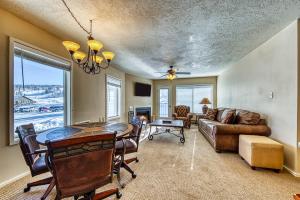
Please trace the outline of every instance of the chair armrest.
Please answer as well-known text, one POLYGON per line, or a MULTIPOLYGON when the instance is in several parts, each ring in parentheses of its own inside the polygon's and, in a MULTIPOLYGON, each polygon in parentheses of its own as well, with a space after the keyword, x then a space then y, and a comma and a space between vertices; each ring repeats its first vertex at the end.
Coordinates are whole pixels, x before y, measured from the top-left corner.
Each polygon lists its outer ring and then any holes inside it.
POLYGON ((221 125, 215 125, 214 129, 215 135, 232 135, 236 134, 253 135, 270 136, 271 134, 271 130, 268 126, 264 125, 251 125, 233 124, 225 124, 221 125))
POLYGON ((47 151, 47 149, 39 149, 37 150, 33 151, 35 152, 29 153, 25 153, 28 155, 38 155, 44 153, 48 152, 47 151))
POLYGON ((188 113, 187 116, 188 119, 191 120, 193 116, 193 114, 192 113, 188 113))
POLYGON ((34 153, 39 154, 48 152, 47 151, 47 149, 39 149, 34 152, 34 153))
POLYGON ((135 135, 127 135, 129 136, 124 136, 121 138, 116 140, 119 141, 123 139, 132 139, 138 137, 135 135))
POLYGON ((177 116, 177 113, 173 113, 172 116, 173 118, 177 118, 178 114, 177 116))

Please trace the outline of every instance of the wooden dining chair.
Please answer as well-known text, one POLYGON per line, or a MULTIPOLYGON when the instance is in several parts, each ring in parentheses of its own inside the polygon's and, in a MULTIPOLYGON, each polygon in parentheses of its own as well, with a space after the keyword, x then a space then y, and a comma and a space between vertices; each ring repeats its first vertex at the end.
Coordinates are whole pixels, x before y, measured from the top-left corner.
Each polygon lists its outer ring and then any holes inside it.
POLYGON ((73 197, 77 199, 82 196, 86 199, 90 200, 103 199, 116 193, 117 198, 122 198, 118 188, 114 188, 97 194, 95 194, 95 190, 107 184, 112 182, 114 162, 115 143, 116 133, 109 133, 107 134, 103 134, 83 137, 73 138, 65 140, 51 142, 46 140, 48 151, 46 155, 47 164, 55 180, 57 194, 56 196, 56 200, 68 197, 73 197))
MULTIPOLYGON (((143 121, 138 117, 134 117, 131 122, 133 126, 133 130, 129 135, 124 137, 120 139, 116 142, 116 156, 121 156, 121 167, 128 171, 132 176, 132 178, 136 178, 136 175, 134 171, 130 168, 128 164, 139 161, 137 157, 137 156, 125 160, 125 155, 134 153, 138 152, 139 142, 142 129, 143 121)), ((120 184, 122 188, 124 188, 126 184, 121 184, 119 174, 117 174, 117 177, 120 184)))
MULTIPOLYGON (((45 149, 41 149, 39 145, 36 140, 36 133, 33 124, 29 124, 25 125, 22 125, 16 128, 16 133, 18 134, 19 140, 19 144, 24 158, 26 163, 30 169, 30 170, 32 177, 49 172, 49 170, 46 164, 45 159, 45 154, 47 150, 45 149)), ((27 186, 24 190, 24 192, 26 192, 30 191, 31 187, 44 185, 49 184, 49 185, 45 192, 41 198, 42 200, 46 198, 51 191, 55 185, 52 177, 49 177, 44 179, 33 182, 27 184, 27 186)))

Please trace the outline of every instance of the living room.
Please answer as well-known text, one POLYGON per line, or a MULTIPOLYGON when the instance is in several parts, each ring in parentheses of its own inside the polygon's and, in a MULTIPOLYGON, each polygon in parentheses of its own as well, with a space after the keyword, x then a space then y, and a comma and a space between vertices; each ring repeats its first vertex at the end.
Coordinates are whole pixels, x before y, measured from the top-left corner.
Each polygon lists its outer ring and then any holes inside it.
MULTIPOLYGON (((299 20, 300 2, 291 0, 283 1, 185 1, 118 1, 88 0, 84 1, 58 0, 37 1, 1 0, 0 5, 0 78, 1 98, 0 112, 0 199, 103 199, 108 193, 117 194, 107 198, 137 199, 300 199, 300 155, 299 146, 300 140, 299 91, 300 25, 299 20), (65 141, 83 142, 105 134, 109 131, 114 133, 113 158, 110 162, 109 181, 98 183, 89 191, 78 186, 88 185, 95 175, 86 172, 96 170, 93 159, 86 165, 76 165, 76 170, 84 172, 75 174, 78 181, 72 182, 73 170, 64 171, 65 182, 60 180, 59 170, 55 171, 55 144, 60 145, 65 141), (32 159, 33 152, 25 153, 21 145, 33 140, 24 140, 21 126, 32 123, 36 132, 33 141, 38 143, 38 156, 32 159), (43 158, 43 171, 36 170, 33 165, 43 158), (73 185, 67 192, 62 185, 70 181, 73 185), (47 181, 40 185, 29 184, 43 179, 47 181), (139 135, 128 139, 136 129, 139 135), (138 119, 138 130, 133 119, 138 119)), ((98 170, 104 170, 102 164, 98 170)), ((65 160, 62 169, 67 165, 65 160)))

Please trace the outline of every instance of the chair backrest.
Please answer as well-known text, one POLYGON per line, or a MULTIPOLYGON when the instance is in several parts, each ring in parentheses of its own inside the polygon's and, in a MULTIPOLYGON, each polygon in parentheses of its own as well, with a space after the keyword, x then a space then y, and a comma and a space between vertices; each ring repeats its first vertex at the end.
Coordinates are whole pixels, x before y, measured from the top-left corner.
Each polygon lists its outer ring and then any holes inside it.
POLYGON ((31 168, 33 164, 35 159, 38 155, 37 154, 33 154, 36 150, 40 149, 40 147, 36 140, 36 133, 33 125, 32 123, 30 124, 22 125, 17 127, 16 130, 16 134, 17 132, 20 141, 19 142, 19 143, 22 153, 27 165, 31 168))
POLYGON ((179 106, 175 106, 175 113, 177 113, 177 116, 180 117, 186 117, 190 111, 190 107, 189 106, 181 105, 177 105, 179 106))
POLYGON ((130 132, 130 136, 134 137, 132 138, 136 143, 138 148, 141 132, 142 132, 143 120, 141 120, 141 118, 137 116, 134 116, 131 122, 132 126, 133 124, 133 129, 131 133, 130 132))
POLYGON ((46 143, 48 150, 46 157, 46 161, 49 168, 55 179, 57 191, 57 194, 62 197, 68 197, 82 194, 93 191, 98 188, 104 185, 112 182, 112 177, 115 146, 116 133, 105 134, 74 138, 53 142, 46 141, 46 143))

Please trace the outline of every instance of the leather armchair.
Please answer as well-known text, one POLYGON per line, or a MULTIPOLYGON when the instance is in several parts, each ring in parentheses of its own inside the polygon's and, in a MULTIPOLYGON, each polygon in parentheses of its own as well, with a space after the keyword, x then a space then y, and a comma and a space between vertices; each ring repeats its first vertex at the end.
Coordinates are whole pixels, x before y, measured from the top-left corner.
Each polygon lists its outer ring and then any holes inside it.
POLYGON ((184 127, 186 128, 190 128, 191 126, 191 120, 193 116, 190 112, 190 108, 189 106, 181 105, 177 105, 179 106, 175 106, 174 110, 176 111, 172 114, 172 118, 176 120, 183 120, 184 122, 184 127))
MULTIPOLYGON (((26 125, 22 125, 18 127, 17 126, 16 132, 18 135, 20 140, 19 143, 23 156, 26 162, 26 163, 30 169, 31 174, 33 177, 47 172, 49 171, 45 161, 45 153, 48 151, 45 149, 40 149, 40 147, 36 140, 36 133, 33 124, 28 124, 26 125)), ((29 192, 31 187, 49 184, 48 188, 47 189, 41 199, 46 199, 46 198, 49 194, 55 185, 54 181, 52 177, 48 178, 33 182, 27 184, 27 186, 24 190, 24 192, 29 192)))

